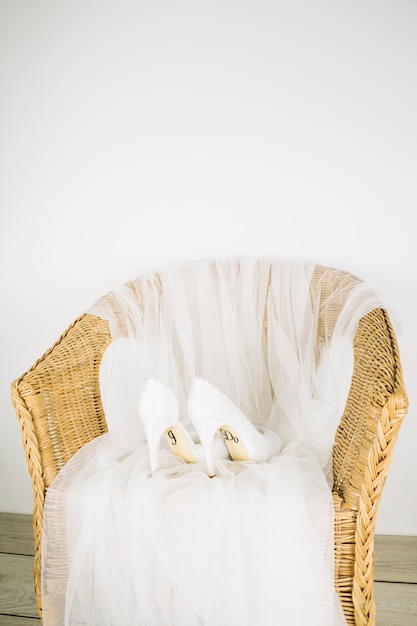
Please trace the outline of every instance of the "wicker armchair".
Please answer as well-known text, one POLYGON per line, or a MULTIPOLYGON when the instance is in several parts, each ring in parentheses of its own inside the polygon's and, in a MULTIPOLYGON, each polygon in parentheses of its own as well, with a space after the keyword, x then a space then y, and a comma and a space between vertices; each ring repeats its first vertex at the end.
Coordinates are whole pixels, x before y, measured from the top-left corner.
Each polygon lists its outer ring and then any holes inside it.
MULTIPOLYGON (((376 625, 376 614, 374 596, 374 537, 376 516, 398 432, 407 411, 407 401, 395 332, 385 310, 375 309, 360 320, 354 340, 354 368, 349 395, 334 441, 333 454, 335 525, 335 583, 348 623, 359 625, 376 625)), ((73 323, 53 346, 31 368, 11 385, 12 400, 20 423, 25 453, 33 488, 34 500, 33 520, 35 544, 34 579, 38 610, 42 617, 41 594, 41 547, 44 499, 47 489, 61 468, 83 445, 107 430, 99 389, 99 367, 102 356, 111 339, 108 322, 90 314, 84 314, 73 323)), ((311 298, 319 298, 324 304, 327 296, 336 287, 351 285, 358 282, 357 278, 345 272, 317 266, 310 288, 311 298)), ((323 305, 323 317, 319 320, 317 345, 320 345, 320 334, 328 332, 338 312, 323 305)))

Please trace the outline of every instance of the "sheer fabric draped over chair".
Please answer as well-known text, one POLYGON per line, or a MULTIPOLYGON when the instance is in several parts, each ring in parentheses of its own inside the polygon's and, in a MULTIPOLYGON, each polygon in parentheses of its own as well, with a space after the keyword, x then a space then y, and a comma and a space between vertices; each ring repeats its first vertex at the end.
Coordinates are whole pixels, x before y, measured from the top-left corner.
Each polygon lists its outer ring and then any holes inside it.
POLYGON ((139 624, 157 626, 273 624, 376 624, 373 591, 373 539, 378 505, 398 430, 408 408, 394 328, 382 299, 369 285, 348 273, 318 265, 284 259, 223 259, 172 266, 139 278, 104 296, 73 324, 41 359, 12 385, 12 395, 21 426, 25 450, 34 490, 35 584, 39 608, 46 624, 139 624), (203 463, 187 464, 161 449, 161 469, 150 479, 147 447, 137 416, 137 400, 146 376, 156 376, 178 394, 182 422, 192 431, 186 408, 187 394, 194 376, 203 376, 223 391, 255 424, 276 430, 284 440, 283 452, 263 464, 219 461, 217 478, 209 480, 203 463))

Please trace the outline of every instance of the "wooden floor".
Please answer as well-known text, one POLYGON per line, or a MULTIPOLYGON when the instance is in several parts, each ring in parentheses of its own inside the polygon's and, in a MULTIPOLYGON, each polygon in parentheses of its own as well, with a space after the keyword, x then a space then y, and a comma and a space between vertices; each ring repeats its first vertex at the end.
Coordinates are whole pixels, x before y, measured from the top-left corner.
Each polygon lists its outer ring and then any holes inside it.
MULTIPOLYGON (((0 626, 41 626, 37 614, 32 579, 33 547, 31 516, 0 513, 0 626)), ((376 541, 376 565, 375 570, 377 614, 377 626, 417 626, 417 537, 391 536, 377 536, 376 541)))

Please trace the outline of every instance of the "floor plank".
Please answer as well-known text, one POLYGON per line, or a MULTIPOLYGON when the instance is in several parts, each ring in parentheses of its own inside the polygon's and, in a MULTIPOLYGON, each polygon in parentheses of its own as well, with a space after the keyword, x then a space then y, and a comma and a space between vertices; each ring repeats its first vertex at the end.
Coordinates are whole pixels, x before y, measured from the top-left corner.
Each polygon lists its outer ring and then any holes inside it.
POLYGON ((33 562, 32 557, 8 554, 0 554, 0 578, 1 582, 0 605, 0 614, 11 615, 19 615, 25 617, 38 617, 32 576, 33 562))
POLYGON ((0 626, 41 626, 41 622, 40 619, 34 618, 29 618, 18 616, 0 615, 0 626))
POLYGON ((404 536, 380 535, 375 538, 375 581, 391 582, 417 583, 417 536, 404 536))
POLYGON ((5 553, 27 555, 34 555, 34 544, 32 522, 32 515, 4 513, 0 513, 0 553, 5 553))
POLYGON ((381 583, 375 582, 375 593, 377 622, 377 626, 416 626, 417 622, 417 586, 413 584, 387 583, 381 583))

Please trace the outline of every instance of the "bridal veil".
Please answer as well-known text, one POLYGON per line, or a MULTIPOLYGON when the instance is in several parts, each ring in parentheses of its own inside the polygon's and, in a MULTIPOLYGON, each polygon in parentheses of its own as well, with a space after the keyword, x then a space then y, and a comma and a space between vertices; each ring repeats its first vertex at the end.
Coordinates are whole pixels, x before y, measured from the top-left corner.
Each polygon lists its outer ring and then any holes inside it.
POLYGON ((382 304, 379 296, 365 283, 341 272, 329 285, 330 270, 310 263, 280 259, 223 259, 172 266, 144 276, 113 291, 95 303, 89 312, 108 321, 112 339, 101 362, 100 385, 108 432, 85 445, 58 474, 46 495, 42 563, 42 598, 44 626, 136 626, 343 626, 346 622, 334 588, 333 571, 334 556, 331 463, 332 444, 349 389, 353 366, 353 339, 360 317, 382 304), (263 464, 217 460, 218 475, 210 480, 203 463, 187 464, 162 447, 159 472, 150 477, 148 452, 137 413, 138 398, 147 375, 157 377, 177 393, 182 423, 192 432, 185 405, 192 379, 199 375, 217 386, 256 424, 277 431, 285 443, 281 453, 263 464))

